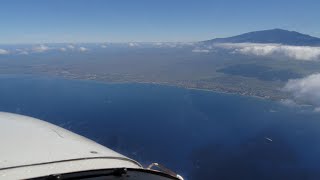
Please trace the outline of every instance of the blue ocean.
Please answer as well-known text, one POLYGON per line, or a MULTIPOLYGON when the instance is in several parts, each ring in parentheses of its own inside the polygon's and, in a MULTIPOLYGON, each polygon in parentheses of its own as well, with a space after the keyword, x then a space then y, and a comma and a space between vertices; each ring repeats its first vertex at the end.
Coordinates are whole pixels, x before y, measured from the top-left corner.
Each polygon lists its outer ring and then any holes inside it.
POLYGON ((187 179, 233 179, 320 179, 320 113, 313 112, 313 107, 305 106, 287 106, 278 102, 249 97, 151 84, 126 83, 118 84, 79 80, 70 80, 48 77, 42 77, 15 75, 0 75, 0 111, 11 112, 36 117, 60 126, 91 139, 116 151, 138 161, 145 166, 153 162, 157 162, 179 173, 187 179))

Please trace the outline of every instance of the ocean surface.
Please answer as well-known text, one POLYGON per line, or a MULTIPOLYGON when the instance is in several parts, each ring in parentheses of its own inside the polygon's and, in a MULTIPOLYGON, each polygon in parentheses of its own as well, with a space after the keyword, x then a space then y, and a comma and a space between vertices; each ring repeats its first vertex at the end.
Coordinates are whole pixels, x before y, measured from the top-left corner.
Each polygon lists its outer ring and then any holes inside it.
POLYGON ((87 137, 114 150, 140 162, 146 166, 153 162, 158 162, 181 174, 187 179, 233 179, 320 179, 320 113, 313 112, 313 108, 306 106, 287 106, 277 102, 250 97, 158 85, 144 84, 113 84, 76 80, 67 80, 56 78, 13 75, 0 75, 0 111, 12 112, 31 116, 45 120, 87 137))

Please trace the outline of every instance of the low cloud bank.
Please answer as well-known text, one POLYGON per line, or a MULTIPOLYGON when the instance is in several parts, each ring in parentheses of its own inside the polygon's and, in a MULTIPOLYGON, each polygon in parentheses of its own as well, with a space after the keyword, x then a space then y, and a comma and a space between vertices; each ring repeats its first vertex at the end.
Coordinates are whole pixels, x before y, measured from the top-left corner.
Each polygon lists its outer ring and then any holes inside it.
POLYGON ((75 48, 74 45, 67 45, 67 48, 70 49, 74 49, 75 48))
POLYGON ((44 45, 38 45, 40 46, 36 46, 32 48, 32 51, 35 52, 40 52, 38 53, 48 51, 50 48, 48 46, 44 45))
POLYGON ((320 112, 320 73, 316 73, 318 74, 313 74, 308 76, 304 78, 298 79, 289 80, 283 89, 285 89, 283 90, 292 94, 295 100, 302 102, 308 103, 317 106, 314 111, 320 112))
POLYGON ((79 51, 83 52, 88 51, 88 49, 84 47, 80 47, 79 50, 79 51))
POLYGON ((131 47, 135 47, 139 46, 139 43, 131 42, 127 44, 129 45, 127 46, 131 47))
POLYGON ((9 51, 4 49, 0 49, 0 55, 10 54, 9 53, 9 51))
MULTIPOLYGON (((11 54, 27 55, 31 53, 44 53, 49 51, 53 51, 68 52, 68 51, 75 52, 84 52, 89 51, 89 49, 83 46, 76 46, 72 44, 61 46, 51 46, 40 44, 41 45, 37 45, 25 48, 18 48, 14 50, 11 54)), ((0 49, 0 54, 8 54, 9 52, 5 50, 0 49)))
POLYGON ((192 42, 155 42, 150 44, 154 47, 161 48, 180 48, 193 46, 195 44, 192 42))
POLYGON ((227 49, 233 50, 234 53, 238 53, 247 55, 266 56, 282 56, 297 60, 304 60, 313 61, 320 60, 320 47, 302 46, 292 46, 277 44, 269 44, 249 43, 223 43, 219 44, 214 44, 214 46, 227 49))
POLYGON ((197 53, 208 53, 211 51, 207 49, 201 49, 195 48, 197 49, 193 49, 192 52, 197 53))

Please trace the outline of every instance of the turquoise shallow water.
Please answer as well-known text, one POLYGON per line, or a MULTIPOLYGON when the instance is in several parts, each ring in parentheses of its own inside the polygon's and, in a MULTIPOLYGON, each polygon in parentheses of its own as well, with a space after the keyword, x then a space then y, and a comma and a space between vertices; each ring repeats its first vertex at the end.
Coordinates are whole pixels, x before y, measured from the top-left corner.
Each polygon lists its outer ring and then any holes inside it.
POLYGON ((319 179, 320 175, 320 114, 312 112, 312 107, 287 107, 279 103, 255 98, 211 92, 148 84, 110 84, 86 81, 69 80, 29 76, 7 75, 0 77, 0 111, 12 112, 31 116, 46 120, 94 140, 104 145, 136 160, 145 165, 154 162, 158 162, 182 174, 188 179, 319 179))

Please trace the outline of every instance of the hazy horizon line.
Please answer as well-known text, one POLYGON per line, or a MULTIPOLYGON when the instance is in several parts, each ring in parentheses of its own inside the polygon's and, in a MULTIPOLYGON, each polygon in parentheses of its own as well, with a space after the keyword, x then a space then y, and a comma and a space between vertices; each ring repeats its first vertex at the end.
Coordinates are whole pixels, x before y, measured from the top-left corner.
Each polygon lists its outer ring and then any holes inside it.
POLYGON ((278 29, 287 31, 292 32, 296 32, 307 35, 317 38, 320 38, 314 35, 312 35, 298 31, 294 30, 290 30, 281 28, 269 28, 271 29, 254 30, 240 33, 232 35, 220 37, 219 36, 217 37, 207 38, 202 40, 186 41, 138 41, 140 40, 136 41, 80 41, 60 42, 10 42, 0 43, 0 45, 30 45, 35 44, 33 45, 46 44, 101 44, 106 43, 113 44, 132 43, 193 43, 211 40, 219 38, 227 38, 253 32, 261 31, 274 30, 278 29))

